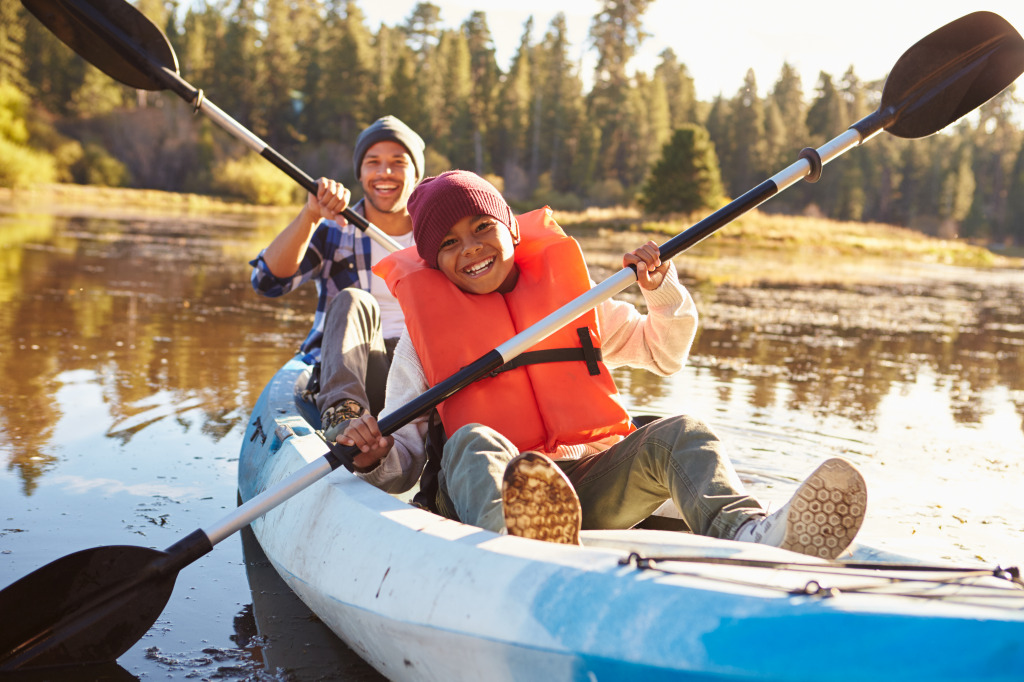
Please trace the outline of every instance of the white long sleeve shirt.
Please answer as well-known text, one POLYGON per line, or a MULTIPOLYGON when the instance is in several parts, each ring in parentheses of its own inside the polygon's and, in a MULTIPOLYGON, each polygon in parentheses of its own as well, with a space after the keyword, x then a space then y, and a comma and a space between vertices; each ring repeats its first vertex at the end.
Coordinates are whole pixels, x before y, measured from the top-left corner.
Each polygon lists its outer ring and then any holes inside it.
MULTIPOLYGON (((608 368, 627 366, 649 370, 663 376, 674 374, 684 366, 697 331, 697 311, 693 299, 679 282, 674 264, 670 264, 662 283, 657 289, 649 291, 641 288, 649 313, 643 316, 631 303, 609 299, 598 305, 597 314, 603 361, 608 368)), ((425 442, 427 423, 425 415, 394 432, 394 446, 376 468, 360 477, 388 492, 399 493, 410 489, 418 480, 426 461, 425 442)), ((420 359, 406 332, 397 345, 388 377, 385 404, 380 416, 382 418, 425 392, 429 387, 420 359)), ((617 436, 582 445, 560 447, 555 453, 546 453, 554 459, 575 458, 607 449, 621 438, 617 436)))

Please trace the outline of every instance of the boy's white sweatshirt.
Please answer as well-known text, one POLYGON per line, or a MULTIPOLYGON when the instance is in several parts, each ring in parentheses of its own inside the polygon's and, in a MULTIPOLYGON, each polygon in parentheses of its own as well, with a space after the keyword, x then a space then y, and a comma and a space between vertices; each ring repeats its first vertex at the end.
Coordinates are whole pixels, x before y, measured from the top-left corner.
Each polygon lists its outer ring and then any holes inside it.
MULTIPOLYGON (((674 264, 670 264, 662 283, 657 289, 649 291, 641 288, 649 313, 643 316, 631 303, 609 299, 598 305, 597 314, 604 364, 610 368, 626 366, 650 370, 664 377, 680 370, 685 363, 697 331, 697 311, 693 299, 679 282, 674 264)), ((359 476, 387 492, 398 493, 408 490, 417 482, 427 459, 425 451, 426 415, 394 432, 394 446, 377 468, 359 476)), ((385 406, 380 414, 381 418, 419 396, 429 388, 421 362, 408 334, 404 332, 396 348, 387 381, 385 406)), ((613 437, 583 445, 559 447, 556 453, 546 453, 554 459, 575 458, 607 449, 621 438, 613 437)))

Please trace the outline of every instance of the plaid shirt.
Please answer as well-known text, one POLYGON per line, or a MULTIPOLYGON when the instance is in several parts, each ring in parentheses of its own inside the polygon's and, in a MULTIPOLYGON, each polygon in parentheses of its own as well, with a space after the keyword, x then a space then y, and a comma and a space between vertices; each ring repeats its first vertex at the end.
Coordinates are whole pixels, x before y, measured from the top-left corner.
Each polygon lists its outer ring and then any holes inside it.
MULTIPOLYGON (((371 239, 353 225, 338 225, 335 221, 323 220, 316 229, 297 272, 289 278, 279 278, 272 274, 264 260, 264 250, 249 264, 253 266, 251 282, 257 293, 269 297, 277 297, 285 294, 313 279, 317 287, 318 297, 312 328, 300 347, 300 351, 306 354, 305 361, 311 363, 319 360, 327 304, 342 289, 354 285, 370 292, 371 262, 371 239)), ((360 215, 365 215, 362 199, 351 208, 360 215)))

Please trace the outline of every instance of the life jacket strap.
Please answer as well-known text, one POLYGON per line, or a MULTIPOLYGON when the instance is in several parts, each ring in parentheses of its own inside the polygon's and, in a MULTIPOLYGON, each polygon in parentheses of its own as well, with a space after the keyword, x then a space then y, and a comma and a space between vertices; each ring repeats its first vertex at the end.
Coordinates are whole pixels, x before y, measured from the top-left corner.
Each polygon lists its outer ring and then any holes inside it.
POLYGON ((491 372, 489 376, 494 377, 501 373, 529 365, 560 362, 584 361, 587 366, 589 375, 596 376, 601 373, 597 363, 602 360, 602 350, 594 346, 587 326, 576 329, 582 344, 582 348, 558 348, 524 352, 491 372))

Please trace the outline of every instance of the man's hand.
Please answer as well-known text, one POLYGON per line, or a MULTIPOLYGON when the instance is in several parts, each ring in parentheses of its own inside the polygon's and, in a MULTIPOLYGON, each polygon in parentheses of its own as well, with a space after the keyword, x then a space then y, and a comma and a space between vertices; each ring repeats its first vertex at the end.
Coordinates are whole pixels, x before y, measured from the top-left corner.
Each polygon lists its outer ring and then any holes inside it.
POLYGON ((347 222, 343 218, 339 220, 339 215, 349 204, 351 193, 342 183, 321 176, 317 181, 317 190, 316 194, 309 193, 307 197, 306 210, 309 214, 322 218, 336 221, 343 225, 347 222))

